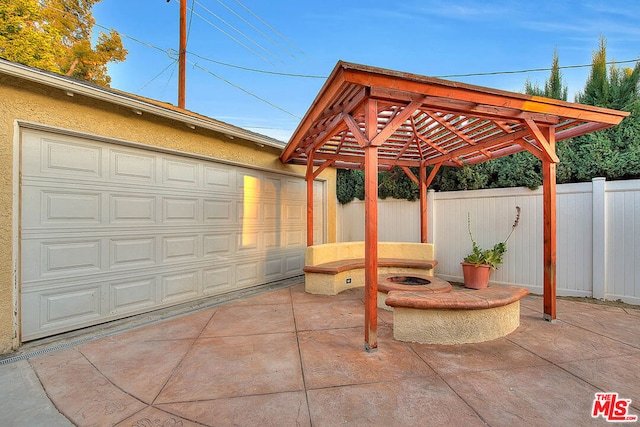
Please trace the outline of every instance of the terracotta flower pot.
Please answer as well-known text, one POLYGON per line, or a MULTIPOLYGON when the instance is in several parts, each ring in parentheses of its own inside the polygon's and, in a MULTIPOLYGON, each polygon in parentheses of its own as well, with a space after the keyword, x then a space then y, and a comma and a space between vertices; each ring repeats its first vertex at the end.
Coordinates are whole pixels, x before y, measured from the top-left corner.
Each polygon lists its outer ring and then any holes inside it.
POLYGON ((487 287, 491 270, 490 266, 481 264, 476 266, 475 264, 463 262, 460 264, 462 265, 464 280, 465 287, 473 289, 482 289, 487 287))

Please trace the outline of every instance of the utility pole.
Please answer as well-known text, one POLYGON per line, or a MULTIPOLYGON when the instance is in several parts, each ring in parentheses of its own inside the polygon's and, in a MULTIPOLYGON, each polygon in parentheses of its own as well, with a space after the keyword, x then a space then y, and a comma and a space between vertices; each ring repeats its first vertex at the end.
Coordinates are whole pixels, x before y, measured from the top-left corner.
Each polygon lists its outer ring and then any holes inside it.
POLYGON ((186 94, 186 47, 187 43, 186 36, 186 22, 187 0, 180 0, 180 36, 179 59, 178 93, 178 107, 183 109, 185 108, 186 94))

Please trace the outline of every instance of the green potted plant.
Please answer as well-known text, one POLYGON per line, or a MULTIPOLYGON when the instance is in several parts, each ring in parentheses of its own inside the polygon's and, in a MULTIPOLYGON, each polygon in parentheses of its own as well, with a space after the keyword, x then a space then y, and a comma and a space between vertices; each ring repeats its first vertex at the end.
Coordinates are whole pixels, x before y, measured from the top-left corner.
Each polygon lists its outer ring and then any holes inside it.
POLYGON ((464 258, 464 262, 461 263, 463 271, 464 281, 465 287, 476 289, 486 288, 488 286, 489 276, 492 269, 496 269, 503 261, 504 255, 507 249, 506 244, 512 233, 518 225, 520 218, 520 207, 516 206, 516 217, 509 234, 505 240, 494 245, 493 248, 484 250, 478 245, 473 236, 471 229, 471 222, 469 213, 468 215, 468 232, 472 242, 472 252, 464 258))

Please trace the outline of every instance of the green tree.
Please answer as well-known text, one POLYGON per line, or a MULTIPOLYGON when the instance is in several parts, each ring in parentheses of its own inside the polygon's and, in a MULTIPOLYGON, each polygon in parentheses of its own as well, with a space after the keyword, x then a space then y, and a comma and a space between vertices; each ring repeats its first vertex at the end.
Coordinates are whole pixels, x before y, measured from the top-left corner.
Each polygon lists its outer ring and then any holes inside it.
POLYGON ((640 178, 640 62, 633 68, 621 68, 612 63, 607 69, 606 40, 601 36, 598 48, 593 54, 592 68, 584 90, 575 97, 578 102, 601 107, 612 108, 630 112, 630 116, 624 119, 618 126, 575 138, 563 148, 561 160, 569 162, 568 175, 562 177, 571 181, 586 181, 598 176, 604 177, 610 180, 640 178))
POLYGON ((562 100, 567 100, 568 90, 568 86, 564 84, 560 70, 557 49, 554 49, 551 72, 549 79, 545 81, 544 88, 540 88, 537 84, 532 84, 528 77, 525 82, 525 88, 524 92, 527 94, 562 100))
POLYGON ((589 77, 586 83, 584 91, 576 95, 576 102, 601 107, 609 107, 609 82, 607 77, 606 44, 606 39, 601 36, 597 50, 593 52, 592 59, 592 65, 589 77))
POLYGON ((99 32, 95 46, 92 45, 91 38, 95 21, 90 10, 101 0, 0 0, 0 56, 12 61, 77 78, 108 86, 111 80, 107 73, 107 63, 125 61, 127 53, 123 46, 120 36, 114 29, 107 33, 99 32))

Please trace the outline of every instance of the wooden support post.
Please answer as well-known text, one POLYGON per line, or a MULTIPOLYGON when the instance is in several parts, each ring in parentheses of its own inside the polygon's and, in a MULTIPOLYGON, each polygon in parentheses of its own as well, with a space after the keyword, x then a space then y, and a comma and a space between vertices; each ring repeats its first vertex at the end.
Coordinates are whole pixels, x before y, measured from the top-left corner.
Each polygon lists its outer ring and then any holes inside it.
POLYGON ((307 246, 313 246, 314 237, 313 233, 314 229, 313 225, 314 217, 314 208, 313 210, 314 196, 313 187, 314 183, 313 162, 312 155, 307 165, 307 169, 305 177, 307 188, 307 246))
POLYGON ((368 353, 377 351, 377 305, 378 253, 378 152, 378 146, 371 144, 371 142, 378 132, 377 121, 377 100, 367 100, 365 107, 365 137, 368 144, 364 149, 365 187, 365 316, 365 349, 368 353))
POLYGON ((378 224, 377 205, 378 177, 378 150, 376 146, 369 146, 365 148, 365 351, 370 352, 377 351, 377 288, 378 232, 377 228, 378 224))
MULTIPOLYGON (((542 158, 543 180, 543 218, 544 262, 544 276, 543 297, 544 319, 548 321, 555 321, 556 317, 556 164, 555 162, 542 158)), ((555 154, 555 136, 554 129, 549 128, 546 136, 550 146, 555 154)))
POLYGON ((428 239, 427 205, 427 186, 426 165, 421 161, 419 172, 419 189, 420 211, 420 233, 421 243, 427 243, 428 239))
POLYGON ((432 170, 428 177, 426 174, 426 163, 421 161, 420 170, 419 186, 420 202, 420 219, 421 239, 421 243, 428 243, 428 211, 427 194, 428 188, 442 165, 442 163, 438 163, 434 165, 432 170))

